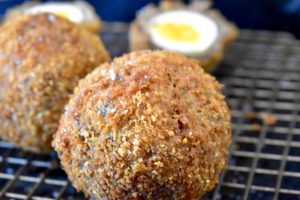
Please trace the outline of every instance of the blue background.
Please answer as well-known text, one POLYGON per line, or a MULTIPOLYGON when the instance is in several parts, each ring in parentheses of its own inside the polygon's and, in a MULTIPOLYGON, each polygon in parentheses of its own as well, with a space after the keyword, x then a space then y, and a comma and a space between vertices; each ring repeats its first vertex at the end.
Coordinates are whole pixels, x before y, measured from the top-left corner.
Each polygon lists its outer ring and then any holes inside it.
MULTIPOLYGON (((218 8, 227 18, 235 22, 240 28, 273 30, 284 30, 289 31, 300 37, 300 0, 214 0, 214 7, 218 8)), ((116 21, 129 22, 134 19, 136 10, 151 2, 158 4, 159 0, 88 0, 94 7, 103 20, 110 21, 116 21)), ((4 14, 5 10, 10 7, 18 4, 24 2, 24 0, 0 0, 0 14, 4 14)), ((185 0, 187 3, 189 0, 185 0)))

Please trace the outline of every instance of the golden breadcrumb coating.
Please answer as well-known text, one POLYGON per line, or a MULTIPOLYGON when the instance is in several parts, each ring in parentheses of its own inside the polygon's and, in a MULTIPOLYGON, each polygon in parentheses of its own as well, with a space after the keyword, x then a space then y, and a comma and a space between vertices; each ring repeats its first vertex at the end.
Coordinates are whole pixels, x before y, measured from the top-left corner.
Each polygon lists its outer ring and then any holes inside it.
POLYGON ((228 108, 220 91, 221 85, 211 76, 207 74, 198 66, 198 62, 177 54, 163 51, 141 51, 127 54, 119 58, 115 58, 111 64, 106 63, 96 69, 80 82, 69 102, 62 117, 58 131, 54 136, 52 144, 60 157, 62 165, 75 187, 86 194, 98 199, 197 199, 216 185, 219 174, 226 165, 227 150, 231 140, 230 115, 228 108))
POLYGON ((59 120, 69 96, 80 79, 97 66, 102 63, 110 59, 101 41, 95 34, 91 33, 64 19, 50 14, 38 14, 36 15, 28 15, 8 21, 0 27, 0 135, 2 139, 8 140, 13 142, 18 146, 38 152, 45 152, 51 150, 51 142, 53 133, 57 130, 59 120))

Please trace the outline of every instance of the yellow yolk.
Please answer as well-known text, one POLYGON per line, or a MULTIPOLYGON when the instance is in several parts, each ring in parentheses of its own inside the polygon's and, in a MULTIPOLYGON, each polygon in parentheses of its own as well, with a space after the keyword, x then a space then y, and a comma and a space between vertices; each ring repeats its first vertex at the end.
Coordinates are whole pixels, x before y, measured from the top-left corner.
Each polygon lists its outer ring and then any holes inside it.
POLYGON ((69 13, 64 11, 59 11, 61 12, 55 12, 55 15, 59 16, 66 19, 70 19, 69 13))
POLYGON ((179 42, 195 42, 199 41, 200 37, 200 36, 196 29, 193 27, 187 24, 181 23, 175 23, 170 22, 166 23, 163 23, 155 25, 154 28, 160 35, 169 40, 179 42))

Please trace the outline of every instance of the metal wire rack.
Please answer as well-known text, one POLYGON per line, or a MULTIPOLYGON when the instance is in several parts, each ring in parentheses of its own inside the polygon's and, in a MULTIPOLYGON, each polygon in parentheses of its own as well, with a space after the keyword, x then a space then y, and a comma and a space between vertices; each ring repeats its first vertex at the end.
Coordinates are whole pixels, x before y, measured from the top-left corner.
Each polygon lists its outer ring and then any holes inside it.
MULTIPOLYGON (((228 166, 225 172, 221 174, 219 183, 214 190, 206 195, 203 199, 229 199, 240 200, 253 199, 257 200, 278 199, 300 199, 300 58, 300 43, 290 35, 285 33, 274 33, 258 31, 248 31, 244 30, 237 41, 230 46, 221 65, 215 75, 225 84, 225 93, 232 113, 233 143, 230 149, 230 158, 228 166), (266 125, 260 119, 254 118, 250 119, 244 114, 248 112, 273 114, 278 119, 275 125, 266 125)), ((61 199, 65 200, 74 199, 85 199, 82 194, 76 192, 69 182, 64 172, 60 169, 59 162, 54 152, 48 155, 37 155, 17 149, 11 144, 0 140, 0 199, 25 199, 48 200, 61 199)), ((126 31, 122 28, 105 27, 102 37, 112 56, 120 55, 128 50, 126 31)))

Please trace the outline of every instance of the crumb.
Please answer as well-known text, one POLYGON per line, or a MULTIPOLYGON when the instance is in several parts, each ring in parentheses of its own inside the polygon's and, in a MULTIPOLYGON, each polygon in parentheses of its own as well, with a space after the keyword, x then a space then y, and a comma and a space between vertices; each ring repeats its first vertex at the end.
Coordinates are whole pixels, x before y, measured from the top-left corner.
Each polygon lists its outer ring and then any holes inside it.
POLYGON ((245 112, 244 117, 245 115, 245 118, 249 120, 254 119, 259 119, 263 121, 261 122, 265 125, 275 125, 277 121, 277 120, 276 116, 268 113, 264 113, 260 112, 259 113, 251 112, 245 112))
POLYGON ((260 117, 265 125, 272 125, 276 124, 277 120, 276 116, 275 116, 271 114, 266 113, 262 113, 261 112, 260 117))
POLYGON ((253 131, 260 132, 261 130, 261 125, 257 124, 254 124, 250 125, 250 130, 253 131))
POLYGON ((253 119, 257 118, 257 113, 253 112, 245 112, 244 116, 245 116, 246 119, 253 119))

